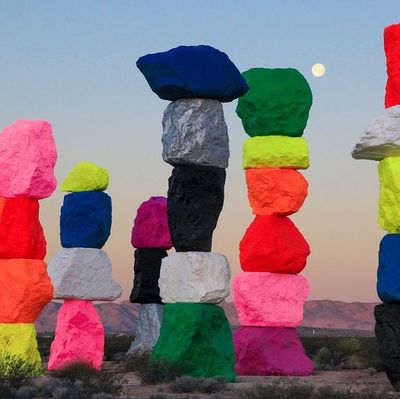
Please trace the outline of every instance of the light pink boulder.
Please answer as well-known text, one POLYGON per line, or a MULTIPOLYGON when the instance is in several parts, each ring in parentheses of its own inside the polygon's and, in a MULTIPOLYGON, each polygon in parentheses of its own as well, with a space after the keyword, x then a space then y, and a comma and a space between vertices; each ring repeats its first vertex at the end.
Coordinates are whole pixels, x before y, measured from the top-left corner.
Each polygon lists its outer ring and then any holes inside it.
POLYGON ((41 120, 29 121, 31 120, 19 120, 7 127, 0 134, 0 195, 7 198, 18 197, 27 197, 36 199, 40 199, 48 197, 53 193, 57 185, 56 179, 54 175, 54 168, 57 158, 57 152, 51 126, 48 122, 41 120))
POLYGON ((309 285, 306 279, 300 275, 272 273, 266 272, 241 272, 234 279, 233 286, 234 300, 240 323, 243 326, 295 327, 301 324, 303 316, 303 305, 309 295, 310 290, 309 285))
POLYGON ((167 210, 167 198, 160 196, 155 196, 144 202, 138 208, 132 231, 131 240, 133 247, 138 248, 146 248, 171 249, 173 245, 171 240, 168 223, 167 210))
POLYGON ((72 363, 79 362, 85 363, 96 369, 101 369, 103 363, 104 347, 104 330, 97 312, 91 301, 73 300, 65 300, 58 313, 55 338, 51 345, 48 366, 48 371, 60 369, 72 363))

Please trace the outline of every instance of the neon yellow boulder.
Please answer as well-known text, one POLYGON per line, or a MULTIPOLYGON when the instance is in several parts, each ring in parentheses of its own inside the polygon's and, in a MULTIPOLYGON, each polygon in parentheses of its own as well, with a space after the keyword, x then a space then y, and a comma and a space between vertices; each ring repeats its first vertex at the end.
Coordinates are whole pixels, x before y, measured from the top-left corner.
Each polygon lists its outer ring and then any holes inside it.
POLYGON ((243 148, 243 169, 256 168, 277 168, 306 169, 309 167, 309 161, 308 146, 306 140, 301 137, 273 136, 258 136, 247 139, 244 143, 243 148))

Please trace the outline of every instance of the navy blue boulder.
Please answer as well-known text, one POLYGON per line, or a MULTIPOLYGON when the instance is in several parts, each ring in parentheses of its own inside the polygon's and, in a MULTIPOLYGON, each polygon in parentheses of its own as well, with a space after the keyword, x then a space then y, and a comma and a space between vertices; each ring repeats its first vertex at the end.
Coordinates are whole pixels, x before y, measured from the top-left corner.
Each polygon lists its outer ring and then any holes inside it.
POLYGON ((379 298, 386 303, 400 302, 400 234, 387 234, 382 240, 380 244, 379 256, 378 277, 377 289, 379 298))
POLYGON ((112 208, 111 199, 106 193, 98 191, 90 191, 86 192, 80 192, 68 194, 64 198, 63 206, 61 207, 60 230, 61 245, 65 248, 81 247, 86 248, 102 248, 110 235, 112 219, 112 208))
POLYGON ((210 46, 204 45, 197 46, 180 46, 169 51, 146 55, 139 58, 136 64, 145 77, 152 90, 162 99, 173 101, 184 98, 194 98, 198 97, 214 99, 224 102, 229 102, 244 95, 248 91, 249 87, 239 71, 226 54, 210 46))

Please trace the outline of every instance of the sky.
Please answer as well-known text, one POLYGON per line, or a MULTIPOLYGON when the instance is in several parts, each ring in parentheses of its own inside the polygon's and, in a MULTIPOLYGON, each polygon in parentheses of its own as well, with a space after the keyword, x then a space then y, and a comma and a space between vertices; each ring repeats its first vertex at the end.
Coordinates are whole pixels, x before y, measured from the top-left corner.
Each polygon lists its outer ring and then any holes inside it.
MULTIPOLYGON (((1 0, 0 5, 0 130, 18 119, 46 119, 52 124, 59 155, 55 173, 60 184, 70 169, 78 162, 84 160, 95 162, 110 171, 110 185, 107 191, 113 201, 113 220, 112 235, 104 248, 112 260, 114 277, 124 288, 122 299, 129 298, 133 276, 133 249, 130 243, 130 233, 138 205, 152 195, 166 195, 168 178, 173 168, 161 159, 162 114, 168 103, 154 95, 134 63, 140 56, 182 45, 207 44, 225 51, 241 72, 256 67, 296 67, 310 83, 314 101, 304 136, 309 143, 311 167, 304 173, 309 182, 309 195, 299 213, 291 217, 310 244, 312 252, 303 275, 309 279, 312 299, 328 299, 348 301, 378 301, 375 290, 378 245, 385 232, 377 225, 377 206, 379 191, 376 162, 370 161, 354 161, 350 155, 351 149, 372 119, 383 113, 386 72, 383 44, 384 26, 400 22, 399 0, 308 0, 262 1, 184 0, 154 1, 52 0, 30 1, 1 0), (311 68, 316 62, 326 65, 326 74, 321 78, 312 77, 311 68)), ((239 242, 252 219, 241 162, 241 146, 247 136, 235 111, 236 101, 223 106, 229 130, 231 155, 225 190, 225 205, 214 234, 213 251, 226 254, 234 274, 240 271, 238 256, 239 242)), ((41 219, 47 236, 49 261, 59 248, 59 214, 64 194, 58 189, 53 196, 41 202, 41 219)))

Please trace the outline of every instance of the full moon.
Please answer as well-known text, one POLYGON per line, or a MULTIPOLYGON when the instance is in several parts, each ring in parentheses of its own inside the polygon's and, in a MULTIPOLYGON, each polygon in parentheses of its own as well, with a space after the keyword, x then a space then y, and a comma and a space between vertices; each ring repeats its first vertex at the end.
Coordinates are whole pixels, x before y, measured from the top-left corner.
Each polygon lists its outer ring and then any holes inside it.
POLYGON ((322 77, 325 73, 325 66, 323 64, 319 63, 313 65, 311 70, 313 75, 316 77, 322 77))

